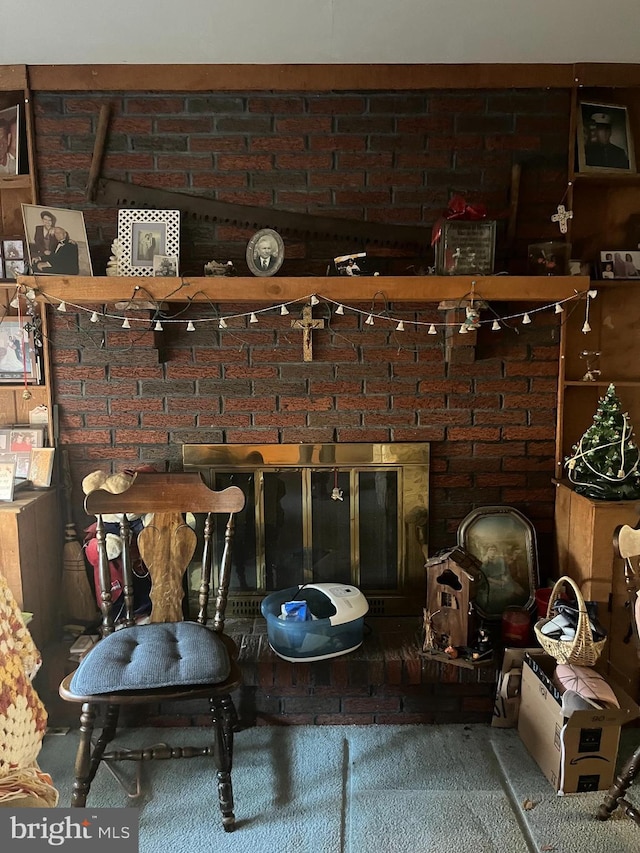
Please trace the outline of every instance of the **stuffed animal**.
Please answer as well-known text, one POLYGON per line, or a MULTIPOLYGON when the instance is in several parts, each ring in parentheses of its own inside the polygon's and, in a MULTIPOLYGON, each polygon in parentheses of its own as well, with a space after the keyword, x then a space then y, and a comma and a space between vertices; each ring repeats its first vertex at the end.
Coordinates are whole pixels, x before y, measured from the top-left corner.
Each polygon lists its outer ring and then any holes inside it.
MULTIPOLYGON (((134 605, 136 613, 141 617, 150 612, 151 604, 149 596, 150 582, 148 572, 138 554, 136 543, 137 537, 151 516, 127 514, 133 536, 131 546, 134 574, 134 605)), ((105 537, 111 576, 111 593, 113 605, 120 606, 120 600, 123 590, 123 576, 121 556, 122 547, 119 535, 120 519, 119 514, 103 514, 106 533, 105 537)), ((135 472, 131 470, 110 475, 102 471, 95 471, 86 476, 82 482, 82 486, 85 496, 99 488, 117 495, 127 490, 133 481, 135 472)), ((97 604, 101 605, 98 552, 96 536, 96 522, 85 529, 84 549, 86 557, 93 569, 94 586, 97 604)))

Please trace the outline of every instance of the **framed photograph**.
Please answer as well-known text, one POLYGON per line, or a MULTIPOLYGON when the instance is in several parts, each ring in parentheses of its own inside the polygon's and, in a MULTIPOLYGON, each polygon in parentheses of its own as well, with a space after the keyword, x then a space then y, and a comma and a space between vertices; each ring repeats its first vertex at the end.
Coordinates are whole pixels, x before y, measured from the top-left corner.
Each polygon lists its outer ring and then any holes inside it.
POLYGON ((338 275, 357 276, 366 275, 366 252, 361 252, 350 255, 342 255, 334 258, 335 269, 338 275))
POLYGON ((83 212, 74 210, 62 209, 22 203, 22 211, 29 261, 33 275, 72 275, 93 276, 83 212))
POLYGON ((28 478, 30 463, 31 452, 15 452, 16 461, 15 478, 17 480, 25 480, 28 478))
POLYGON ((530 275, 537 275, 552 276, 556 275, 563 276, 568 274, 571 249, 571 244, 558 241, 551 241, 542 243, 528 244, 528 266, 530 275))
POLYGON ((2 239, 2 252, 3 258, 10 260, 24 260, 24 244, 22 240, 18 239, 2 239))
POLYGON ((578 172, 603 172, 634 173, 636 169, 633 142, 631 133, 627 108, 623 106, 581 101, 578 106, 577 127, 578 172))
POLYGON ((16 465, 16 459, 15 454, 0 454, 0 501, 12 501, 13 497, 16 465))
POLYGON ((51 485, 55 452, 55 448, 32 448, 30 455, 30 461, 27 478, 31 483, 34 488, 49 488, 51 485))
POLYGON ((19 132, 19 106, 15 105, 0 111, 0 176, 9 175, 17 175, 19 172, 20 147, 19 132))
POLYGON ((22 384, 25 380, 30 383, 38 383, 38 369, 32 333, 25 330, 17 318, 5 316, 0 322, 0 383, 22 384))
POLYGON ((18 275, 23 275, 25 272, 25 264, 24 260, 14 260, 4 259, 5 273, 5 278, 10 279, 17 279, 18 275))
POLYGON ((29 453, 34 448, 39 448, 43 446, 44 440, 44 431, 40 428, 23 425, 18 425, 11 429, 9 444, 9 450, 16 453, 23 452, 29 453))
POLYGON ((253 235, 247 246, 246 258, 249 269, 255 276, 272 276, 281 268, 284 258, 284 244, 280 235, 272 229, 262 229, 253 235))
POLYGON ((532 610, 535 604, 535 591, 539 584, 538 575, 536 535, 532 523, 515 508, 488 506, 475 510, 468 514, 459 526, 457 536, 458 544, 480 561, 481 576, 478 584, 475 605, 480 615, 488 620, 500 620, 505 609, 511 606, 520 606, 532 610))
POLYGON ((176 277, 178 274, 178 256, 154 255, 153 260, 153 275, 157 277, 176 277))
POLYGON ((630 251, 605 251, 600 251, 600 275, 602 279, 631 279, 640 278, 640 251, 628 250, 630 251))
POLYGON ((127 208, 118 210, 118 238, 122 248, 122 254, 120 260, 120 274, 134 276, 154 276, 154 256, 178 257, 180 244, 180 210, 144 210, 127 208))
POLYGON ((438 275, 487 275, 492 273, 494 268, 496 229, 496 221, 471 221, 449 220, 443 222, 440 238, 436 244, 436 271, 438 275))

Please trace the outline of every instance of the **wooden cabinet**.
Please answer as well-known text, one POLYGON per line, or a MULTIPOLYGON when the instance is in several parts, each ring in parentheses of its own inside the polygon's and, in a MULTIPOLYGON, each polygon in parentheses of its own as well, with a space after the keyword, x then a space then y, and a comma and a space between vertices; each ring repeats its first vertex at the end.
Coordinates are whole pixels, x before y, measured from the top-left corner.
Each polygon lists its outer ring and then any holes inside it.
POLYGON ((25 492, 14 501, 0 504, 0 571, 5 577, 21 609, 35 614, 29 627, 35 642, 41 650, 57 635, 60 623, 62 564, 61 557, 63 545, 58 508, 58 495, 55 489, 38 492, 25 492))
POLYGON ((640 501, 595 501, 578 494, 565 483, 557 483, 555 514, 556 546, 559 574, 567 574, 577 582, 585 599, 598 602, 599 618, 608 633, 608 641, 600 661, 604 673, 616 681, 637 700, 640 696, 640 671, 630 631, 630 616, 624 579, 623 562, 614 555, 613 534, 618 525, 627 524, 635 526, 640 518, 640 501))

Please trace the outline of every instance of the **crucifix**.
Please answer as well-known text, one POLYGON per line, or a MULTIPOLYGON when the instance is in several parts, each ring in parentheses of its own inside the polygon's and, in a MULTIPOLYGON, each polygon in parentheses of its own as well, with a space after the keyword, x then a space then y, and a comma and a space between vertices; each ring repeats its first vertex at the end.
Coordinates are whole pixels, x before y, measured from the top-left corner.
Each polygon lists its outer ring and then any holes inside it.
POLYGON ((294 320, 291 321, 291 327, 295 329, 303 329, 303 361, 308 362, 312 361, 313 357, 312 352, 312 329, 323 329, 325 325, 324 319, 313 319, 311 305, 304 305, 302 313, 302 319, 294 320))

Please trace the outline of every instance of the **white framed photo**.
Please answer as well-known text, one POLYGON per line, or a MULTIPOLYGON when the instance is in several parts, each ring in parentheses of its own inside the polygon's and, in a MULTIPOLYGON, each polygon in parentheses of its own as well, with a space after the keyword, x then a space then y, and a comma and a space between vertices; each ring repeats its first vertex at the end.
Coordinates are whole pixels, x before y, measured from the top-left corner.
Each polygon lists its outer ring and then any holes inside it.
POLYGON ((640 278, 640 251, 635 250, 623 251, 606 250, 600 252, 600 273, 602 279, 635 279, 640 278))
MULTIPOLYGON (((93 276, 83 212, 69 209, 63 209, 22 203, 22 211, 30 265, 33 275, 72 275, 93 276)), ((13 261, 14 264, 22 263, 24 272, 24 262, 13 261)))
POLYGON ((31 383, 38 383, 38 367, 32 331, 27 331, 17 317, 11 317, 4 317, 0 323, 0 384, 19 384, 25 381, 31 383))
POLYGON ((118 211, 118 239, 122 248, 122 253, 119 264, 119 274, 126 276, 154 276, 154 256, 178 257, 180 242, 180 210, 145 210, 125 208, 118 211))

